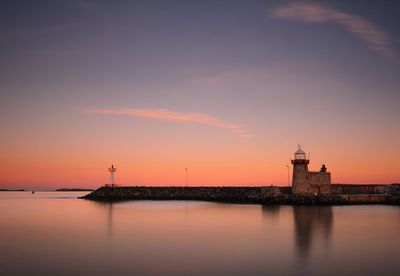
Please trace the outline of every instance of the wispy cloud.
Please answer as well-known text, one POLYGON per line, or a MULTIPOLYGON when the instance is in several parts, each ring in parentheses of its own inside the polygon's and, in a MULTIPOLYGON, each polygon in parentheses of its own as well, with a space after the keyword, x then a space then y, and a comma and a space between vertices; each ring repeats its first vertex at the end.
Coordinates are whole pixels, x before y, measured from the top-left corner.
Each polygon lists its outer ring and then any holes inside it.
POLYGON ((394 55, 393 47, 388 36, 384 31, 374 24, 360 17, 331 8, 312 3, 306 3, 296 3, 288 4, 274 8, 270 11, 270 15, 275 18, 293 20, 297 20, 314 23, 330 22, 334 22, 342 26, 361 40, 367 43, 370 48, 382 55, 388 57, 393 57, 394 55))
POLYGON ((150 109, 128 108, 93 108, 91 109, 87 109, 85 112, 89 114, 101 114, 123 116, 128 116, 151 119, 168 121, 183 122, 205 125, 230 130, 234 134, 241 137, 249 137, 251 136, 247 129, 244 126, 231 123, 219 118, 212 116, 200 113, 196 113, 192 112, 184 113, 173 111, 165 109, 150 109))

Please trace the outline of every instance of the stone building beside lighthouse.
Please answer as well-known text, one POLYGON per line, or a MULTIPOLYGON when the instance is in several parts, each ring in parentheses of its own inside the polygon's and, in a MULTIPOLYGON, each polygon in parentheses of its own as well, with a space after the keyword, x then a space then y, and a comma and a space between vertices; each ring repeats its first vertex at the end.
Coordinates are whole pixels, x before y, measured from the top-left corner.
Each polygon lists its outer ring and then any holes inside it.
POLYGON ((294 159, 291 161, 293 165, 292 192, 292 194, 314 195, 327 194, 331 194, 331 176, 330 172, 327 172, 327 168, 323 164, 319 172, 314 172, 308 170, 309 159, 307 159, 306 153, 301 149, 300 144, 298 149, 294 155, 294 159))

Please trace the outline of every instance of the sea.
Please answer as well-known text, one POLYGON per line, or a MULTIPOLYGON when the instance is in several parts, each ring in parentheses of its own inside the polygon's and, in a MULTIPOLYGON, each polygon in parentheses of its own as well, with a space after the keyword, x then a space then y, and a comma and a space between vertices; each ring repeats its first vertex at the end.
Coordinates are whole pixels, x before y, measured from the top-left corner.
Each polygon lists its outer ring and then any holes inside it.
POLYGON ((267 206, 248 204, 233 204, 191 201, 129 201, 113 203, 96 202, 77 198, 88 192, 38 192, 34 194, 30 192, 0 192, 0 275, 7 275, 400 275, 400 206, 372 205, 346 206, 267 206))

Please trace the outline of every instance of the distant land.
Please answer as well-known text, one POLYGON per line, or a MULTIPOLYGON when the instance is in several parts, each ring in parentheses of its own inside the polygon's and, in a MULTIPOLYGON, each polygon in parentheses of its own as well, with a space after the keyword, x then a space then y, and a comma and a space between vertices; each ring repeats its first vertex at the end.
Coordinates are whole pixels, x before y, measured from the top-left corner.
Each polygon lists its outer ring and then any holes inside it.
POLYGON ((23 189, 4 189, 0 188, 0 191, 26 191, 23 189))
POLYGON ((61 188, 59 189, 55 190, 57 191, 94 191, 94 189, 80 188, 61 188))

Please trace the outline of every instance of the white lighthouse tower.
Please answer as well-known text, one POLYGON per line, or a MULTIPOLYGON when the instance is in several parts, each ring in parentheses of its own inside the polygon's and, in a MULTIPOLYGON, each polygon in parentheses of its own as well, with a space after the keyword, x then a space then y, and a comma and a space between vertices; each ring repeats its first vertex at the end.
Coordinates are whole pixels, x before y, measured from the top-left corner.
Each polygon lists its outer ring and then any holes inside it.
POLYGON ((116 167, 115 167, 112 165, 108 170, 110 173, 110 182, 109 186, 114 187, 115 185, 115 177, 116 167))

